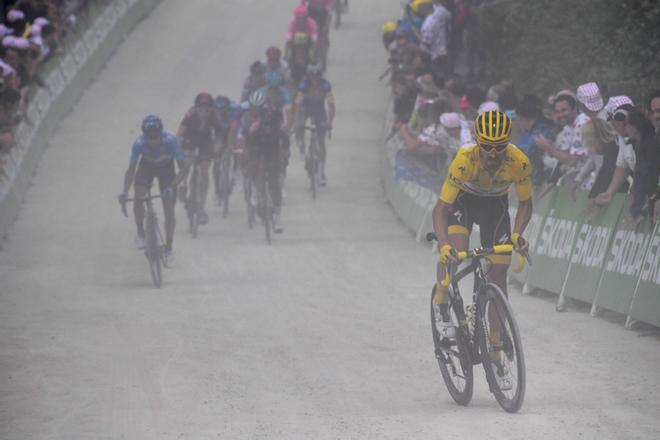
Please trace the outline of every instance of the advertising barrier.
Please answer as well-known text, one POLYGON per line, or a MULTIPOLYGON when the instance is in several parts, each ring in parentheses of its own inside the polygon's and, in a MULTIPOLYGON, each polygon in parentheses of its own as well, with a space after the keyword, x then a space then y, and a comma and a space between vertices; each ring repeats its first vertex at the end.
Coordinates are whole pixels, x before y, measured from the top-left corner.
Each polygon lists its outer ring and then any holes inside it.
POLYGON ((629 221, 628 211, 631 200, 627 199, 625 203, 605 259, 601 287, 594 301, 595 306, 624 314, 628 314, 631 304, 642 270, 651 236, 648 224, 644 222, 636 226, 629 221))
POLYGON ((556 191, 556 195, 553 203, 544 219, 532 250, 534 265, 530 268, 526 283, 531 286, 559 294, 565 281, 570 257, 578 230, 581 225, 582 220, 575 207, 581 205, 582 199, 586 198, 586 194, 582 193, 578 194, 579 201, 573 200, 573 196, 567 188, 559 187, 556 191))
POLYGON ((628 315, 629 317, 626 324, 629 328, 631 320, 637 320, 649 323, 660 323, 660 222, 656 222, 654 230, 648 245, 642 262, 640 274, 628 315))
MULTIPOLYGON (((509 271, 510 277, 523 284, 523 292, 536 288, 558 294, 557 310, 562 310, 566 299, 573 299, 592 304, 592 315, 596 315, 599 307, 625 315, 627 328, 637 320, 660 327, 660 231, 657 224, 652 228, 647 220, 633 226, 628 215, 630 199, 626 194, 617 194, 607 206, 600 208, 590 207, 586 192, 580 191, 574 194, 567 187, 556 187, 540 197, 535 196, 533 214, 525 233, 530 243, 530 254, 533 264, 519 272, 509 271)), ((420 241, 425 233, 432 230, 431 213, 437 199, 436 181, 442 182, 442 176, 425 174, 396 153, 403 147, 397 136, 386 141, 381 175, 385 196, 398 216, 420 241)), ((516 202, 512 199, 510 210, 512 223, 517 210, 516 202)), ((471 246, 477 246, 478 232, 472 231, 471 246)))
MULTIPOLYGON (((576 213, 584 219, 577 233, 575 244, 571 254, 567 278, 560 295, 590 303, 593 302, 600 283, 604 263, 625 199, 625 195, 619 194, 605 208, 597 208, 589 214, 583 211, 576 213)), ((581 204, 581 208, 587 204, 581 204)))

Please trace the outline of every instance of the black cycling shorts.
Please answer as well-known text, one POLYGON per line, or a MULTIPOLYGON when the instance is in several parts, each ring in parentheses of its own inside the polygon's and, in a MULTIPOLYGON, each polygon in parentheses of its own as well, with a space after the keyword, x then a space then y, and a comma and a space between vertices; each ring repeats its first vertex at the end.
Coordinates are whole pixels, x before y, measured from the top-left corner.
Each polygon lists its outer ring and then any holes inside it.
POLYGON ((151 188, 154 178, 158 179, 159 188, 161 193, 163 192, 165 188, 171 185, 175 177, 175 169, 173 160, 168 164, 158 166, 143 160, 140 160, 134 181, 134 186, 143 186, 149 189, 151 188))
POLYGON ((317 24, 319 32, 324 29, 328 23, 330 16, 329 12, 326 7, 322 7, 311 6, 308 8, 309 12, 309 16, 314 19, 317 24))
POLYGON ((214 147, 212 142, 204 142, 196 145, 188 144, 183 147, 184 153, 189 156, 196 148, 198 153, 197 159, 201 161, 207 160, 209 161, 213 160, 215 156, 214 147))
POLYGON ((461 226, 467 230, 468 236, 471 233, 473 224, 478 224, 480 228, 480 239, 482 248, 491 247, 496 244, 510 244, 511 227, 510 222, 510 217, 508 211, 508 195, 491 197, 479 196, 466 192, 460 191, 451 209, 449 217, 450 234, 453 232, 451 226, 461 226))

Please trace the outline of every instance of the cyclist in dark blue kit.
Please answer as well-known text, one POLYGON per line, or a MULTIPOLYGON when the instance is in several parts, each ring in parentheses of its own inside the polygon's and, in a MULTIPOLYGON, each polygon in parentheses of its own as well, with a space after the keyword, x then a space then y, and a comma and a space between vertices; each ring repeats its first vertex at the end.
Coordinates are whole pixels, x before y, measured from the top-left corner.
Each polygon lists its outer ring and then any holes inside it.
MULTIPOLYGON (((120 203, 124 204, 131 186, 134 185, 134 194, 136 199, 144 198, 152 185, 154 178, 158 179, 159 187, 162 198, 165 221, 166 242, 164 255, 168 266, 173 262, 172 245, 175 226, 175 210, 176 194, 175 187, 187 178, 188 170, 183 153, 174 135, 163 131, 163 124, 159 117, 154 115, 148 115, 143 121, 141 126, 143 134, 138 137, 133 145, 129 165, 125 174, 123 191, 119 196, 120 203), (175 160, 179 170, 175 175, 175 160)), ((144 203, 134 203, 134 212, 137 229, 136 246, 140 249, 144 249, 144 203)))
POLYGON ((326 158, 326 135, 331 131, 335 113, 335 103, 330 82, 323 77, 322 68, 318 65, 312 65, 308 68, 306 78, 300 83, 294 105, 293 118, 296 122, 295 134, 298 147, 302 153, 303 145, 304 129, 307 119, 311 118, 317 130, 320 152, 321 174, 321 186, 326 184, 325 168, 326 158))

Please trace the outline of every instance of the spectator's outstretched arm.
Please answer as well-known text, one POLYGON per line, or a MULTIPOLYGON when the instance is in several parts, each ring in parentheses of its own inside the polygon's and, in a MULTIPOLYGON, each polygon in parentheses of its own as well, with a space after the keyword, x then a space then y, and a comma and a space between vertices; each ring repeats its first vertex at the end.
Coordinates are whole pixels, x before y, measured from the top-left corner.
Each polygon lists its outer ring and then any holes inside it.
POLYGON ((418 137, 414 136, 410 131, 409 127, 404 124, 399 127, 399 133, 405 145, 404 151, 410 151, 418 149, 422 144, 418 137))
POLYGON ((606 191, 596 196, 595 200, 596 204, 603 205, 608 204, 611 200, 613 196, 619 189, 626 179, 629 173, 629 169, 625 167, 616 167, 609 185, 606 191))
POLYGON ((581 156, 568 153, 568 152, 560 150, 556 145, 556 144, 544 136, 540 135, 534 139, 537 145, 538 145, 544 150, 546 154, 556 158, 562 164, 570 167, 575 166, 577 162, 581 159, 581 156))

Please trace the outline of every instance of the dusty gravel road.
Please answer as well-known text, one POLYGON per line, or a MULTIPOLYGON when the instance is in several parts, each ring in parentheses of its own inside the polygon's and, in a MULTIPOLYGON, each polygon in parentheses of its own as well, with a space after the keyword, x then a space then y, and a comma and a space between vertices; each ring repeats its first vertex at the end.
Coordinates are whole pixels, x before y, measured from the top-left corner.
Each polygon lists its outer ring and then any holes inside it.
POLYGON ((177 266, 166 271, 162 290, 152 288, 144 257, 131 247, 135 227, 121 215, 116 203, 131 144, 144 114, 158 112, 172 132, 197 91, 204 89, 236 97, 249 64, 271 43, 281 44, 294 0, 169 0, 162 3, 127 39, 61 127, 43 158, 21 214, 0 254, 0 439, 416 439, 609 439, 660 438, 660 345, 657 338, 625 330, 618 322, 591 318, 583 312, 555 313, 553 302, 511 293, 525 345, 529 380, 525 404, 519 415, 505 414, 489 394, 479 367, 473 404, 466 408, 455 405, 444 388, 433 354, 428 321, 428 297, 434 274, 435 256, 413 240, 384 201, 378 175, 382 127, 388 96, 376 79, 386 66, 379 33, 383 21, 398 14, 398 1, 356 0, 342 30, 333 34, 329 75, 336 92, 338 115, 329 155, 328 186, 313 203, 300 159, 293 155, 283 216, 284 233, 268 248, 260 230, 248 231, 241 197, 236 197, 227 221, 212 207, 210 223, 195 241, 187 234, 183 209, 178 206, 177 266))

